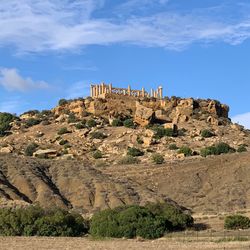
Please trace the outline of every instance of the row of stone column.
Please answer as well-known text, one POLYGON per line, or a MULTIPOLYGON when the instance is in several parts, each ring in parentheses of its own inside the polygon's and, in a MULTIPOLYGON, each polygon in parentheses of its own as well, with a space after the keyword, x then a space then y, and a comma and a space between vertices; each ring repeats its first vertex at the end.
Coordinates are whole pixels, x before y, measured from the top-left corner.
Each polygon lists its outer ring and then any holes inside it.
MULTIPOLYGON (((126 95, 126 91, 129 96, 132 96, 132 91, 134 94, 135 92, 137 97, 154 97, 160 99, 164 98, 163 97, 163 89, 161 86, 156 90, 151 89, 151 93, 150 94, 145 91, 145 88, 142 88, 142 90, 136 90, 138 91, 131 90, 131 86, 129 84, 127 91, 124 89, 122 89, 124 95, 126 95)), ((97 97, 103 94, 110 93, 112 93, 113 88, 112 85, 112 84, 107 85, 103 83, 102 84, 96 85, 91 85, 90 92, 92 98, 97 97)), ((114 89, 118 89, 119 91, 119 88, 114 88, 114 89)))

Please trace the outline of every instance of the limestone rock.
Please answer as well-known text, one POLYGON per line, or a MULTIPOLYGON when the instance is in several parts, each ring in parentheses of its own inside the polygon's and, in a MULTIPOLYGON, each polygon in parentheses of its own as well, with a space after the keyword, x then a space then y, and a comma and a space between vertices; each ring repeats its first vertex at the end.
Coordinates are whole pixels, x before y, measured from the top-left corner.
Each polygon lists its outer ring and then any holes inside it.
POLYGON ((136 102, 136 109, 134 119, 134 121, 138 124, 142 126, 145 126, 149 124, 154 120, 155 116, 155 112, 150 108, 148 108, 142 105, 138 102, 136 102))
POLYGON ((15 150, 14 149, 11 145, 7 145, 7 146, 0 148, 0 153, 7 153, 5 154, 11 153, 15 150))
POLYGON ((41 157, 44 156, 49 158, 53 158, 57 157, 58 153, 57 150, 49 149, 44 150, 41 149, 37 150, 37 151, 33 153, 33 156, 37 157, 41 157))

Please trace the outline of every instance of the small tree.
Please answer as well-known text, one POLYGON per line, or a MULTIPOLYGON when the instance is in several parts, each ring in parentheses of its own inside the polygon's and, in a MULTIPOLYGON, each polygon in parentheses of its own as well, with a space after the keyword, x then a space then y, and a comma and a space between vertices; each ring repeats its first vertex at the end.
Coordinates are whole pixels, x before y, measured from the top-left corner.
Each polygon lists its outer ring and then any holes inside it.
POLYGON ((144 154, 144 152, 137 148, 133 147, 128 147, 127 155, 129 155, 133 157, 143 156, 144 154))
POLYGON ((214 136, 214 133, 209 130, 206 129, 201 131, 201 136, 204 138, 209 138, 214 136))
POLYGON ((238 149, 237 148, 237 152, 242 153, 243 152, 247 152, 247 148, 243 145, 240 145, 238 149))
POLYGON ((58 135, 61 135, 66 134, 71 132, 65 127, 63 127, 58 130, 58 135))
POLYGON ((114 127, 116 127, 123 126, 123 122, 118 118, 119 119, 115 119, 113 120, 111 125, 114 127))
POLYGON ((15 118, 12 114, 8 113, 0 113, 0 136, 4 136, 5 135, 7 131, 11 129, 11 125, 10 124, 14 119, 15 118))
POLYGON ((233 230, 240 229, 246 229, 250 228, 250 219, 248 217, 240 215, 230 215, 232 216, 228 216, 225 218, 224 225, 225 229, 233 230))
POLYGON ((34 118, 30 118, 25 121, 25 125, 27 128, 40 124, 41 120, 34 118))
POLYGON ((124 126, 128 128, 135 128, 135 123, 134 125, 133 119, 126 119, 123 123, 124 126))
POLYGON ((187 158, 187 156, 192 156, 192 152, 193 153, 191 148, 187 147, 188 146, 184 146, 182 147, 178 150, 179 155, 180 154, 184 154, 187 158))
POLYGON ((89 128, 95 127, 96 125, 96 121, 93 119, 91 119, 86 122, 86 126, 89 128))

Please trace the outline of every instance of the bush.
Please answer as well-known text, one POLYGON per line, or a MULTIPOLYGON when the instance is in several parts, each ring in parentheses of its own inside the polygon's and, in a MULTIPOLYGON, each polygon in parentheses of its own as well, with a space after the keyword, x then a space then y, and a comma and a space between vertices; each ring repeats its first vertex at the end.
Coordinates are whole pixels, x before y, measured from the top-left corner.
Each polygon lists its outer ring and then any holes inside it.
POLYGON ((111 125, 114 127, 116 127, 123 126, 123 122, 119 119, 115 119, 113 120, 111 125))
POLYGON ((204 138, 209 138, 214 136, 214 133, 209 130, 206 129, 201 131, 201 136, 204 138))
POLYGON ((104 139, 108 137, 103 133, 101 132, 96 131, 98 132, 92 132, 91 134, 91 138, 94 139, 104 139))
POLYGON ((27 128, 40 124, 41 121, 38 119, 34 118, 30 118, 25 121, 25 125, 27 128))
POLYGON ((67 131, 69 130, 65 127, 63 127, 58 130, 58 135, 61 135, 66 134, 71 132, 69 131, 67 131))
POLYGON ((135 128, 135 123, 134 125, 133 119, 126 119, 123 123, 124 126, 128 128, 135 128))
POLYGON ((75 125, 76 129, 80 129, 78 130, 86 128, 86 120, 84 120, 76 124, 75 125))
POLYGON ((250 219, 247 217, 240 215, 231 215, 226 217, 224 223, 224 228, 227 229, 231 230, 242 229, 246 229, 250 228, 250 219))
POLYGON ((32 143, 30 144, 26 147, 25 152, 24 152, 26 156, 33 156, 33 153, 37 150, 38 146, 36 143, 32 143))
POLYGON ((143 139, 140 138, 142 137, 137 137, 137 139, 136 139, 138 144, 143 144, 144 143, 143 139))
POLYGON ((59 106, 63 106, 67 104, 69 102, 65 99, 60 99, 58 103, 59 106))
POLYGON ((8 113, 0 113, 0 136, 4 136, 5 135, 7 131, 11 129, 11 125, 10 124, 15 118, 12 114, 8 113))
POLYGON ((168 222, 167 224, 167 228, 165 228, 169 231, 184 230, 193 226, 194 221, 192 217, 189 213, 184 213, 181 209, 169 204, 165 203, 152 203, 147 205, 147 208, 153 213, 162 216, 168 222))
POLYGON ((92 155, 94 159, 99 159, 103 157, 102 152, 98 150, 94 151, 94 153, 92 155))
POLYGON ((75 115, 74 113, 70 113, 68 117, 68 123, 75 123, 79 120, 78 119, 75 115))
POLYGON ((164 161, 164 157, 160 154, 156 153, 152 155, 152 159, 154 163, 158 164, 162 164, 164 161))
POLYGON ((139 162, 140 161, 136 158, 130 155, 127 155, 120 159, 118 163, 123 165, 138 164, 139 162))
POLYGON ((240 145, 238 149, 237 148, 237 152, 242 153, 243 152, 247 152, 247 148, 243 145, 240 145))
POLYGON ((59 143, 59 145, 64 145, 68 144, 68 140, 62 139, 59 143))
POLYGON ((161 126, 154 126, 151 128, 155 133, 154 137, 157 139, 160 139, 166 136, 167 137, 173 137, 177 136, 177 135, 172 128, 165 128, 161 126))
POLYGON ((144 154, 144 152, 139 149, 138 149, 134 147, 130 148, 132 147, 128 147, 127 155, 134 157, 143 156, 144 154))
POLYGON ((231 147, 227 144, 222 142, 223 143, 216 144, 218 145, 211 146, 201 149, 200 155, 204 157, 208 156, 209 155, 217 155, 231 153, 235 152, 235 149, 231 147))
POLYGON ((88 223, 78 214, 73 214, 63 210, 59 209, 47 210, 43 210, 42 208, 30 206, 31 207, 16 209, 10 209, 4 208, 0 209, 0 235, 3 236, 62 236, 75 237, 85 235, 88 231, 88 223))
POLYGON ((86 122, 86 126, 89 128, 95 127, 97 125, 95 120, 93 119, 91 119, 86 122))
POLYGON ((166 228, 165 219, 157 215, 155 215, 148 209, 144 207, 136 206, 125 206, 123 207, 119 207, 115 209, 111 209, 105 210, 95 214, 92 218, 90 225, 90 232, 92 236, 99 237, 106 237, 121 238, 123 237, 128 238, 143 237, 141 238, 151 239, 158 238, 163 236, 166 228))
POLYGON ((175 144, 170 144, 169 147, 170 150, 178 150, 179 149, 177 145, 175 144))
POLYGON ((178 150, 178 154, 183 154, 187 157, 188 156, 192 156, 193 153, 191 148, 187 147, 188 146, 184 146, 182 147, 178 150))

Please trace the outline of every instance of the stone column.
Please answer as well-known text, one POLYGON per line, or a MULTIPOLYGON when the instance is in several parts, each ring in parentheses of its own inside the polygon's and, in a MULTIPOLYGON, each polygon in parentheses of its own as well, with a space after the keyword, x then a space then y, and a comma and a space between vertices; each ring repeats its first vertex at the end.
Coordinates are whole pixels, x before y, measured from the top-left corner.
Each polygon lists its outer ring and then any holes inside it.
POLYGON ((154 97, 154 92, 152 88, 151 91, 151 97, 154 97))
POLYGON ((93 85, 91 83, 90 88, 90 96, 93 97, 93 85))
POLYGON ((101 94, 104 94, 104 83, 102 83, 101 86, 101 94))
POLYGON ((129 84, 128 87, 128 95, 131 96, 131 88, 129 84))
POLYGON ((163 87, 161 86, 160 85, 158 89, 159 91, 159 98, 162 99, 163 97, 163 87))
POLYGON ((143 86, 142 91, 142 97, 145 97, 145 88, 143 86))
POLYGON ((112 93, 112 84, 109 84, 109 93, 112 93))

